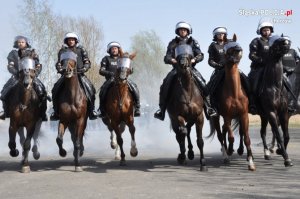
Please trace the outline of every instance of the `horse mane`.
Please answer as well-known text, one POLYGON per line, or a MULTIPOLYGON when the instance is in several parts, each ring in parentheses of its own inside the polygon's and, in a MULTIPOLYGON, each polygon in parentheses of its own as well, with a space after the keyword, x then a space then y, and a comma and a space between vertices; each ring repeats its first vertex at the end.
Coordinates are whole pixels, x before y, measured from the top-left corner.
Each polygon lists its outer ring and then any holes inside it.
POLYGON ((120 47, 119 51, 120 57, 123 58, 130 58, 128 59, 132 60, 136 57, 137 53, 138 52, 135 52, 131 54, 128 53, 130 52, 123 52, 123 51, 120 47))

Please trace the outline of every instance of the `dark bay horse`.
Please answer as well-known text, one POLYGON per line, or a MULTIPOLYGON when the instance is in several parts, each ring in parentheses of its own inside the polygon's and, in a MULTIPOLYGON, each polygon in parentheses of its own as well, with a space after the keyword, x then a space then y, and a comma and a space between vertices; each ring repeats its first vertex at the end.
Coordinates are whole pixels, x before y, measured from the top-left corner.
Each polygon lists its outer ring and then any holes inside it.
POLYGON ((104 123, 108 128, 111 133, 111 146, 113 149, 117 147, 115 141, 114 132, 116 135, 117 143, 120 148, 121 154, 120 166, 126 165, 125 160, 125 154, 123 148, 123 141, 122 134, 125 129, 125 125, 127 125, 129 129, 131 136, 131 148, 130 153, 132 157, 136 157, 138 153, 136 146, 135 137, 134 114, 133 110, 134 108, 134 102, 133 97, 130 92, 127 80, 128 76, 132 73, 132 69, 130 63, 132 59, 136 56, 136 53, 132 54, 124 53, 121 51, 120 56, 118 60, 117 72, 115 74, 115 79, 112 86, 108 89, 105 107, 108 116, 102 119, 104 123))
POLYGON ((268 123, 270 123, 273 134, 275 137, 280 149, 276 151, 283 156, 285 166, 293 166, 291 159, 289 159, 286 149, 289 141, 289 135, 288 124, 289 118, 287 106, 288 101, 288 97, 287 91, 283 84, 283 67, 281 59, 282 59, 283 55, 287 53, 290 47, 288 42, 284 37, 274 36, 269 39, 270 46, 267 64, 264 69, 263 74, 263 78, 262 85, 260 89, 257 106, 259 109, 259 113, 261 120, 261 131, 260 131, 264 147, 265 159, 269 159, 269 150, 266 141, 266 128, 268 123), (279 126, 281 127, 283 134, 283 141, 279 132, 279 126))
POLYGON ((185 141, 186 135, 188 139, 188 157, 190 160, 194 159, 194 155, 193 148, 191 141, 190 136, 191 127, 195 124, 196 128, 197 142, 198 147, 200 151, 200 171, 206 171, 207 169, 203 151, 204 143, 202 136, 202 130, 204 122, 203 109, 203 99, 200 91, 197 87, 196 83, 192 75, 192 70, 191 60, 194 56, 191 46, 186 44, 177 46, 175 50, 177 63, 176 70, 177 74, 176 75, 172 86, 170 89, 170 98, 169 103, 167 107, 167 111, 169 115, 171 123, 172 128, 176 135, 176 139, 179 145, 180 149, 180 153, 178 156, 177 160, 179 164, 186 164, 186 158, 185 151, 186 153, 185 141))
POLYGON ((8 145, 10 149, 10 155, 14 157, 18 156, 19 152, 16 148, 16 133, 20 134, 20 141, 23 148, 22 172, 26 173, 30 172, 30 169, 28 159, 28 154, 31 147, 31 139, 34 138, 34 145, 32 150, 34 153, 34 158, 39 159, 40 155, 37 149, 37 141, 42 121, 40 117, 41 113, 41 105, 38 97, 33 87, 33 81, 36 75, 35 70, 35 61, 30 57, 25 57, 20 60, 19 65, 18 83, 14 89, 12 94, 10 94, 10 100, 8 103, 10 120, 9 131, 9 141, 8 145), (25 127, 27 134, 25 139, 24 131, 25 127))
MULTIPOLYGON (((239 131, 241 138, 243 137, 247 149, 247 153, 248 169, 252 171, 256 170, 253 158, 250 143, 249 129, 248 106, 249 102, 245 91, 241 83, 240 73, 238 67, 238 65, 242 57, 242 49, 238 43, 236 43, 236 35, 234 35, 233 40, 229 42, 224 46, 225 54, 225 58, 226 62, 224 67, 225 71, 225 77, 222 85, 217 89, 215 98, 217 108, 219 115, 218 117, 211 118, 210 122, 211 126, 211 132, 209 137, 214 135, 216 130, 219 141, 221 144, 223 156, 225 162, 229 162, 228 155, 231 156, 234 150, 233 148, 234 138, 234 129, 232 129, 232 121, 237 122, 237 124, 235 128, 239 127, 239 131), (221 132, 220 125, 220 117, 222 115, 224 122, 221 132), (228 133, 229 148, 227 149, 226 136, 227 131, 228 133)), ((237 151, 240 155, 244 152, 240 150, 237 151)))
POLYGON ((87 123, 87 99, 84 93, 83 87, 81 88, 78 76, 76 59, 77 61, 77 54, 70 50, 62 53, 60 59, 62 66, 64 79, 63 85, 60 94, 58 98, 59 118, 58 131, 58 135, 56 141, 59 148, 59 152, 60 156, 65 157, 67 152, 63 147, 63 138, 66 128, 68 128, 71 134, 71 138, 74 146, 74 151, 73 151, 75 166, 75 171, 82 171, 82 167, 80 166, 79 157, 83 155, 84 148, 83 143, 83 138, 85 131, 87 123))

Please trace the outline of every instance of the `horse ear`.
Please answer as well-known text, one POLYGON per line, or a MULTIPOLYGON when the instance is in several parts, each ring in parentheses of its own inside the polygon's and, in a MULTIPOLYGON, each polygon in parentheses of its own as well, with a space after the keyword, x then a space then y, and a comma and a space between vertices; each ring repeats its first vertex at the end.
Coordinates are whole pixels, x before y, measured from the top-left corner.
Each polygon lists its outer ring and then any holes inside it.
POLYGON ((237 41, 237 37, 235 33, 234 32, 233 39, 232 39, 235 43, 237 41))
POLYGON ((124 55, 124 53, 122 49, 122 48, 119 48, 119 52, 121 59, 124 55))
POLYGON ((281 37, 283 37, 284 36, 282 32, 281 37))
POLYGON ((137 53, 138 52, 136 52, 132 53, 129 57, 131 61, 132 60, 136 57, 137 53))

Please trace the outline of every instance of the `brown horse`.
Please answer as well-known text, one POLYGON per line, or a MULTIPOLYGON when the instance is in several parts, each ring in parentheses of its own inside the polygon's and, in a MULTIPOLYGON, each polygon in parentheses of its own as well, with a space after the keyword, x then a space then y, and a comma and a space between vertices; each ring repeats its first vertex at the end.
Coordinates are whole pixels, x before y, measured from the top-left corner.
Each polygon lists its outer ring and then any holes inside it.
MULTIPOLYGON (((250 145, 249 129, 248 106, 249 103, 248 98, 241 84, 240 74, 239 72, 238 65, 242 56, 242 49, 238 43, 236 43, 236 35, 234 35, 233 40, 225 45, 224 49, 225 51, 225 58, 226 62, 224 67, 225 73, 225 78, 222 86, 218 88, 214 97, 215 97, 216 104, 219 114, 223 117, 224 123, 222 127, 222 133, 220 127, 220 116, 210 119, 211 127, 211 132, 210 136, 214 135, 215 131, 217 131, 218 138, 221 144, 224 159, 225 163, 230 162, 227 155, 231 156, 234 150, 233 148, 234 138, 234 131, 231 127, 232 121, 237 122, 236 129, 239 125, 239 131, 241 138, 244 137, 244 142, 246 146, 247 150, 248 169, 252 171, 256 169, 254 164, 253 159, 252 153, 250 145), (227 149, 226 134, 228 132, 229 147, 227 149)), ((241 155, 243 151, 238 150, 239 154, 241 155)))
POLYGON ((193 52, 191 46, 185 44, 181 45, 175 48, 177 64, 175 68, 177 73, 174 79, 173 85, 170 89, 170 99, 168 104, 167 109, 170 119, 172 128, 176 135, 176 139, 179 145, 180 149, 180 153, 178 156, 177 160, 179 164, 186 164, 186 156, 185 139, 187 135, 188 141, 188 157, 190 160, 194 159, 194 155, 193 148, 191 141, 190 136, 191 127, 195 124, 196 128, 197 142, 198 147, 200 151, 200 171, 207 171, 203 150, 204 142, 202 136, 202 130, 204 122, 203 109, 203 99, 200 91, 197 87, 196 83, 192 75, 192 70, 191 60, 193 57, 193 52))
POLYGON ((107 117, 101 119, 108 128, 111 133, 111 146, 113 149, 117 147, 113 140, 114 139, 114 133, 115 131, 117 142, 121 151, 121 157, 120 164, 121 166, 126 165, 125 160, 125 154, 123 148, 123 143, 122 134, 125 129, 125 125, 127 125, 129 129, 131 136, 131 148, 130 152, 131 156, 136 157, 138 153, 138 151, 136 147, 135 138, 134 113, 133 111, 134 105, 133 97, 130 92, 127 80, 128 76, 132 73, 132 69, 130 65, 130 61, 136 56, 136 53, 130 55, 122 52, 118 61, 117 73, 116 71, 115 75, 115 79, 108 91, 105 105, 105 109, 107 113, 107 117))
POLYGON ((20 136, 20 141, 23 148, 22 172, 26 173, 30 171, 28 159, 28 154, 31 147, 31 139, 34 138, 34 145, 33 149, 35 159, 39 159, 40 155, 37 149, 37 140, 40 128, 42 122, 40 117, 41 111, 39 99, 33 87, 33 81, 36 75, 35 70, 35 61, 30 57, 25 57, 20 60, 19 66, 18 83, 14 89, 12 94, 10 94, 10 100, 8 103, 10 120, 9 131, 9 141, 8 145, 10 149, 10 155, 14 157, 18 156, 19 152, 16 148, 16 132, 18 132, 20 136), (28 131, 25 139, 24 132, 24 128, 28 131))
POLYGON ((63 73, 63 84, 58 100, 59 116, 58 135, 56 141, 59 148, 59 152, 60 156, 65 157, 67 152, 63 147, 63 138, 66 128, 68 128, 71 134, 71 138, 74 146, 74 151, 73 151, 75 166, 75 171, 82 171, 79 160, 79 156, 83 155, 84 148, 83 143, 83 138, 85 130, 87 123, 87 99, 84 93, 83 87, 81 88, 78 76, 76 59, 77 61, 77 55, 72 51, 69 50, 61 54, 60 60, 62 65, 63 73))

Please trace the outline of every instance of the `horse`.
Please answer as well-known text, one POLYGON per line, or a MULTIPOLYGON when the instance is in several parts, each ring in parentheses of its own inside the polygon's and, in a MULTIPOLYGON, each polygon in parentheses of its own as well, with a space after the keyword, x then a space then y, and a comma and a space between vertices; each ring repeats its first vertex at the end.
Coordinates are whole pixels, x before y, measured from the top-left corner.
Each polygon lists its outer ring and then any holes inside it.
POLYGON ((125 154, 123 148, 123 141, 122 134, 124 131, 127 124, 131 137, 131 145, 130 156, 135 157, 139 154, 136 146, 135 137, 134 114, 134 102, 133 97, 130 92, 127 80, 128 76, 132 73, 132 69, 130 64, 136 55, 136 53, 131 54, 121 51, 118 59, 117 70, 114 77, 114 80, 110 88, 108 89, 106 99, 105 105, 105 109, 107 113, 106 117, 102 118, 103 123, 106 125, 111 134, 111 146, 113 149, 117 148, 116 153, 116 159, 118 159, 118 150, 120 150, 120 165, 122 166, 126 165, 125 154), (118 142, 116 144, 115 138, 118 142))
POLYGON ((10 149, 10 154, 12 157, 16 157, 20 154, 17 148, 16 150, 16 133, 18 132, 20 139, 20 144, 22 145, 23 151, 22 153, 23 157, 21 164, 23 173, 30 173, 30 168, 28 158, 28 154, 31 147, 31 139, 34 138, 34 144, 32 149, 33 153, 33 157, 37 160, 40 156, 37 145, 38 138, 42 121, 40 117, 41 113, 41 105, 37 94, 33 87, 33 81, 36 76, 35 69, 35 62, 31 56, 27 56, 19 60, 18 84, 14 88, 13 93, 10 94, 10 100, 8 103, 8 110, 10 118, 9 131, 9 141, 8 145, 10 149), (24 129, 26 129, 27 134, 25 138, 24 129))
POLYGON ((279 147, 277 154, 283 155, 284 161, 284 165, 287 167, 293 166, 291 159, 289 159, 287 151, 286 151, 289 140, 289 133, 288 126, 289 118, 287 106, 288 101, 288 97, 287 91, 283 83, 283 67, 281 59, 282 59, 283 55, 287 53, 290 47, 288 42, 284 37, 274 36, 269 39, 270 47, 269 52, 267 60, 266 65, 263 70, 263 75, 262 85, 260 89, 259 96, 256 103, 258 108, 258 113, 261 119, 261 129, 260 131, 264 149, 264 156, 266 160, 270 159, 270 152, 267 145, 266 140, 266 128, 268 123, 270 123, 273 135, 275 137, 279 147), (279 125, 283 133, 284 140, 282 141, 279 130, 279 125))
MULTIPOLYGON (((292 91, 294 95, 295 96, 289 95, 288 96, 288 101, 294 101, 294 105, 293 107, 295 111, 293 112, 289 112, 289 118, 295 115, 300 114, 300 87, 299 89, 300 81, 300 62, 298 62, 297 67, 296 65, 295 69, 292 74, 288 76, 288 78, 291 83, 292 87, 292 91)), ((268 145, 270 146, 269 148, 270 152, 274 153, 275 143, 275 138, 273 134, 271 143, 268 145)))
POLYGON ((61 157, 65 157, 67 154, 66 150, 63 147, 63 138, 66 128, 68 128, 71 134, 71 138, 74 146, 73 156, 74 156, 75 167, 75 171, 78 172, 83 171, 79 161, 79 157, 83 155, 84 150, 83 139, 87 123, 87 99, 83 89, 80 85, 78 74, 79 76, 80 74, 77 70, 77 54, 70 50, 67 50, 61 54, 60 59, 62 65, 63 77, 63 85, 59 96, 57 100, 59 112, 58 134, 56 140, 59 149, 59 153, 61 157))
POLYGON ((207 171, 206 162, 203 151, 204 143, 202 136, 202 130, 204 122, 203 107, 204 104, 201 92, 198 88, 195 81, 193 77, 192 70, 193 70, 191 60, 194 56, 191 46, 186 44, 182 44, 175 48, 175 55, 177 62, 176 67, 175 65, 176 74, 173 81, 172 86, 170 89, 170 95, 169 102, 167 106, 167 110, 170 120, 172 128, 176 135, 176 139, 179 145, 180 149, 180 153, 177 158, 177 162, 182 165, 186 165, 186 153, 185 139, 187 136, 188 144, 188 158, 193 161, 194 158, 193 146, 190 138, 191 127, 195 124, 196 128, 197 144, 200 151, 200 171, 207 171))
MULTIPOLYGON (((251 143, 249 133, 249 128, 248 107, 249 101, 246 93, 241 83, 240 73, 238 66, 240 61, 242 57, 242 49, 236 41, 236 35, 234 34, 232 41, 228 42, 224 47, 225 53, 225 67, 224 65, 225 75, 224 82, 217 89, 214 96, 216 102, 216 106, 219 114, 217 117, 210 118, 211 132, 208 137, 213 136, 217 131, 217 136, 221 145, 221 149, 224 159, 224 163, 229 163, 229 158, 234 152, 233 146, 234 140, 234 132, 239 126, 239 131, 241 138, 241 142, 243 141, 242 138, 244 138, 244 142, 246 146, 247 152, 248 169, 251 171, 255 171, 256 169, 253 158, 251 147, 251 143), (223 118, 224 122, 221 132, 220 125, 220 116, 224 117, 223 118), (228 136, 229 146, 227 149, 226 134, 228 131, 228 136), (233 122, 236 125, 232 125, 232 120, 233 122)), ((238 153, 241 156, 243 152, 243 148, 239 148, 238 153)))

